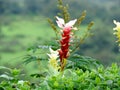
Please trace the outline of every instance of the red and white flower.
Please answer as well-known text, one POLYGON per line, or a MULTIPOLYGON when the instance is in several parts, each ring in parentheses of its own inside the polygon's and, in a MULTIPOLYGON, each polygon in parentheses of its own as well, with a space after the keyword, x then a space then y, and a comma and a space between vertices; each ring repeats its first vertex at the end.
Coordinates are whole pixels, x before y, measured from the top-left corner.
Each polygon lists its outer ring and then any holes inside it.
MULTIPOLYGON (((61 33, 62 39, 60 40, 60 44, 61 48, 57 51, 59 51, 60 63, 62 68, 62 65, 64 65, 64 60, 66 60, 68 58, 69 54, 70 38, 71 38, 71 30, 76 30, 78 29, 72 26, 76 23, 77 19, 72 20, 67 23, 65 23, 64 19, 57 17, 56 16, 57 20, 58 21, 56 21, 58 26, 62 29, 62 35, 61 33)), ((63 67, 64 69, 64 66, 63 67)))

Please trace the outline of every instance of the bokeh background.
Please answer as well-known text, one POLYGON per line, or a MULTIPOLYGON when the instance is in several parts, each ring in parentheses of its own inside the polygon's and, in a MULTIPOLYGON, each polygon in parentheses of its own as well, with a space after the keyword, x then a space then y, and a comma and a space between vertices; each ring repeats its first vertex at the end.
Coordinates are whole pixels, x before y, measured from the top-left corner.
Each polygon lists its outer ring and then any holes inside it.
MULTIPOLYGON (((53 19, 55 21, 54 17, 59 11, 57 7, 57 0, 0 0, 0 65, 10 66, 18 66, 22 60, 22 59, 27 52, 27 48, 37 43, 41 43, 44 41, 49 40, 54 37, 55 37, 55 33, 54 32, 48 23, 47 20, 48 17, 53 19)), ((66 3, 69 4, 69 11, 71 14, 72 18, 81 16, 82 11, 86 10, 87 14, 86 19, 82 22, 81 27, 80 25, 81 30, 86 28, 87 24, 91 21, 94 21, 94 26, 92 27, 92 31, 93 35, 86 40, 83 45, 80 46, 80 50, 76 53, 78 53, 82 55, 89 56, 97 59, 106 66, 112 64, 110 63, 115 62, 119 63, 120 61, 120 55, 119 48, 116 42, 114 42, 118 39, 112 34, 114 33, 113 28, 116 26, 112 23, 114 19, 118 21, 120 21, 120 0, 62 0, 66 3)))

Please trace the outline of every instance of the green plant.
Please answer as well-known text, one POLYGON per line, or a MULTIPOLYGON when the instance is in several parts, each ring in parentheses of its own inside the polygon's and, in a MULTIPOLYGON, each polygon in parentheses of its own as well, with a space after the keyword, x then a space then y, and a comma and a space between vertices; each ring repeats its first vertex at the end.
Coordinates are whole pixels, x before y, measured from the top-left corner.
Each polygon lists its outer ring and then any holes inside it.
MULTIPOLYGON (((55 32, 56 34, 56 43, 52 42, 47 46, 46 51, 44 47, 44 46, 35 45, 27 49, 31 53, 27 55, 26 55, 24 63, 27 64, 35 60, 38 64, 40 68, 38 73, 34 73, 30 75, 31 77, 36 78, 37 78, 38 82, 34 83, 30 82, 31 81, 21 79, 20 77, 24 77, 24 76, 19 69, 12 69, 5 67, 1 66, 0 69, 2 73, 0 76, 1 80, 0 86, 0 90, 14 90, 18 89, 23 90, 119 90, 120 88, 120 67, 118 67, 115 63, 111 66, 106 68, 98 62, 98 60, 92 58, 87 56, 82 56, 78 54, 76 54, 76 52, 79 47, 87 37, 91 34, 90 29, 93 24, 93 22, 89 23, 86 31, 79 36, 78 37, 77 32, 81 30, 79 30, 79 26, 84 18, 86 14, 85 10, 82 14, 82 16, 77 19, 72 20, 68 11, 68 6, 63 4, 63 0, 58 0, 58 6, 61 11, 56 17, 56 21, 58 26, 61 30, 62 31, 59 30, 51 19, 48 19, 48 21, 55 32), (48 50, 49 47, 49 52, 48 50)), ((115 29, 119 29, 118 25, 115 29)), ((116 32, 115 34, 119 36, 116 32)), ((115 24, 118 24, 116 21, 115 24)))
POLYGON ((39 88, 41 88, 41 90, 42 90, 43 87, 46 90, 118 90, 120 89, 119 84, 120 86, 120 68, 116 65, 118 64, 112 64, 112 66, 110 67, 104 68, 106 67, 100 66, 97 70, 93 69, 90 71, 86 70, 88 71, 83 71, 83 69, 79 69, 73 70, 74 69, 69 69, 63 70, 65 71, 61 74, 51 76, 47 77, 46 77, 45 81, 41 84, 39 88))
POLYGON ((0 71, 3 72, 0 76, 0 80, 2 80, 0 83, 0 90, 14 90, 18 89, 23 90, 29 90, 33 89, 33 87, 30 82, 26 80, 20 79, 20 77, 24 77, 25 75, 21 73, 21 71, 20 70, 15 68, 16 69, 7 68, 9 67, 0 66, 0 71))
MULTIPOLYGON (((52 51, 51 54, 48 54, 50 58, 49 61, 55 59, 56 59, 60 67, 60 71, 63 71, 65 67, 67 62, 69 59, 69 57, 72 57, 79 47, 84 41, 91 33, 90 31, 91 27, 93 24, 93 22, 91 22, 89 23, 86 31, 82 31, 85 32, 80 34, 82 35, 78 36, 77 34, 80 30, 79 31, 79 27, 81 23, 84 19, 86 15, 86 11, 83 12, 81 16, 77 19, 71 20, 70 15, 68 11, 68 6, 63 4, 63 1, 62 0, 58 0, 58 8, 59 8, 61 12, 57 14, 59 15, 58 16, 56 16, 56 20, 58 27, 62 30, 58 30, 58 29, 54 23, 51 19, 48 19, 48 21, 55 32, 56 33, 56 37, 57 37, 55 41, 55 43, 52 47, 51 45, 50 51, 52 51), (54 47, 57 46, 58 48, 54 47), (60 16, 61 17, 57 17, 59 16, 60 16), (59 18, 62 17, 64 18, 59 18), (52 49, 53 47, 53 51, 52 49)), ((29 62, 39 60, 44 60, 35 56, 33 56, 29 58, 29 55, 25 62, 29 62)), ((39 49, 38 46, 36 46, 29 49, 34 51, 32 52, 35 53, 36 53, 36 50, 39 49)), ((73 62, 75 61, 74 59, 73 62)), ((89 59, 88 62, 90 61, 89 59)))

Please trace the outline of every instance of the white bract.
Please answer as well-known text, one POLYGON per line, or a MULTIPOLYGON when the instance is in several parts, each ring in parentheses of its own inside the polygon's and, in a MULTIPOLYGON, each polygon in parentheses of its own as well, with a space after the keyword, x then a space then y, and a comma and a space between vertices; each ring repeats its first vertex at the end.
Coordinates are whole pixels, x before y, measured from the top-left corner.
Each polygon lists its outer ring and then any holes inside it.
POLYGON ((64 19, 60 18, 61 17, 56 16, 57 22, 56 20, 58 27, 59 27, 63 29, 64 28, 71 27, 72 29, 77 30, 77 28, 75 26, 73 29, 73 25, 76 23, 77 19, 72 20, 67 23, 65 23, 64 19))
POLYGON ((53 48, 49 48, 50 52, 50 54, 48 54, 49 58, 49 68, 50 66, 53 71, 58 71, 60 67, 59 67, 57 58, 59 57, 58 54, 59 54, 58 51, 55 51, 51 49, 53 48))
POLYGON ((115 20, 113 20, 113 21, 116 26, 116 27, 112 29, 114 30, 120 30, 120 22, 118 22, 115 20))
POLYGON ((59 56, 58 55, 58 51, 55 51, 51 49, 53 48, 49 48, 50 52, 50 54, 47 54, 49 57, 56 60, 59 56))

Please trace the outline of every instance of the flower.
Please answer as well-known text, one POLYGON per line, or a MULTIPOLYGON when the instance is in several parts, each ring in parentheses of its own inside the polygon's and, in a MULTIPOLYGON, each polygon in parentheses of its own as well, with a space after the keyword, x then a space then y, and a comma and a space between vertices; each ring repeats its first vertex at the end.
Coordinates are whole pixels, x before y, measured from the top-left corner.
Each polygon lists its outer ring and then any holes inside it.
MULTIPOLYGON (((113 20, 113 22, 116 26, 116 27, 112 29, 115 30, 115 33, 114 33, 118 39, 118 40, 116 41, 120 43, 120 22, 118 22, 115 20, 113 20)), ((119 45, 120 47, 120 44, 119 45)))
POLYGON ((56 16, 57 20, 58 21, 56 21, 58 26, 62 29, 62 35, 61 33, 62 39, 60 41, 60 47, 62 47, 58 50, 59 52, 60 62, 61 70, 63 70, 66 63, 66 59, 68 58, 69 54, 69 50, 71 35, 71 31, 72 29, 76 30, 78 29, 73 27, 73 25, 76 23, 77 19, 72 20, 67 23, 65 23, 65 21, 63 19, 56 16))
POLYGON ((58 55, 58 51, 55 51, 51 49, 53 48, 49 48, 50 52, 50 54, 48 54, 49 57, 53 59, 57 59, 59 56, 58 55))
POLYGON ((68 27, 73 29, 76 30, 78 29, 75 27, 73 28, 73 25, 76 23, 77 19, 72 20, 67 23, 65 23, 64 19, 60 18, 57 16, 56 17, 57 21, 56 22, 58 26, 62 29, 68 27))
POLYGON ((113 23, 116 24, 116 27, 112 29, 115 30, 120 31, 120 22, 118 22, 115 20, 113 20, 113 23))
POLYGON ((53 67, 54 69, 58 70, 59 68, 58 62, 57 59, 59 56, 58 55, 58 51, 55 51, 51 49, 53 48, 49 48, 50 52, 50 54, 46 54, 49 56, 49 65, 53 67))

